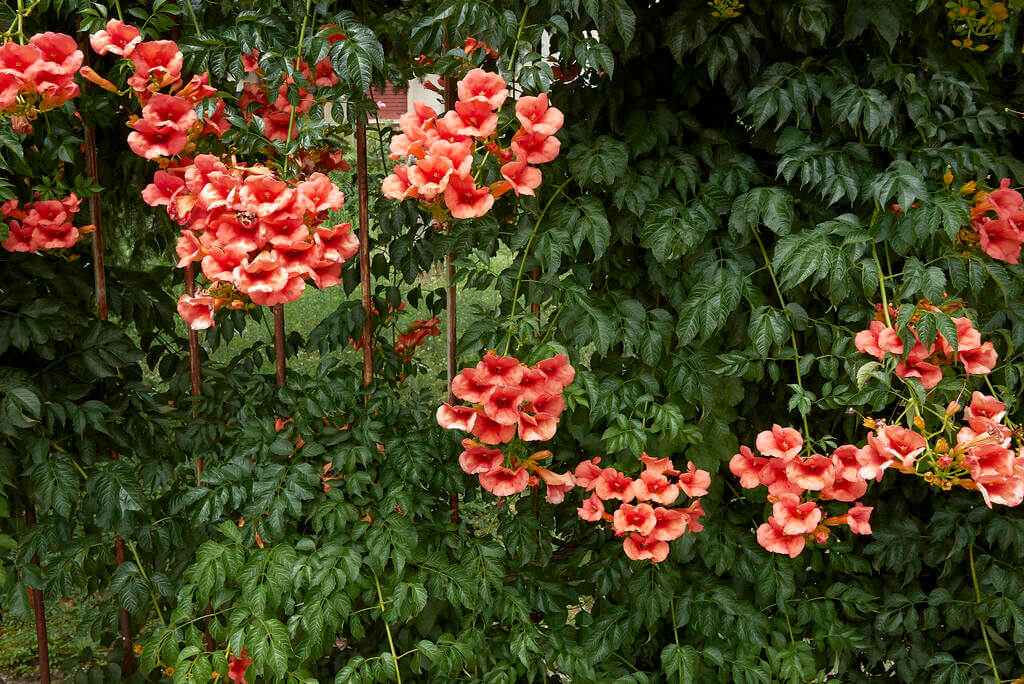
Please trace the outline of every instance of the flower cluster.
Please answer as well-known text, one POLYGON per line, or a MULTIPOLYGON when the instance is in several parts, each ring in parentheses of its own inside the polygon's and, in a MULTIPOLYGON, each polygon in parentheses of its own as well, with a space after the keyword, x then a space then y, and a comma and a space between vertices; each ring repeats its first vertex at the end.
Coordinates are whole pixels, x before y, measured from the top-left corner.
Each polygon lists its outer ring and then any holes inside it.
MULTIPOLYGON (((427 337, 435 337, 440 336, 440 320, 437 316, 426 320, 418 319, 408 326, 398 335, 394 345, 394 351, 403 365, 410 362, 417 348, 425 342, 427 337)), ((397 315, 405 310, 406 302, 400 302, 397 308, 388 304, 388 310, 383 317, 374 304, 369 305, 374 329, 392 326, 397 315)), ((363 349, 363 339, 350 338, 349 342, 355 350, 363 349)), ((381 349, 380 344, 375 342, 372 348, 381 349)), ((400 373, 399 379, 404 380, 406 376, 400 373)))
POLYGON ((230 167, 213 155, 198 155, 194 160, 156 172, 153 182, 144 189, 143 198, 150 206, 165 206, 170 217, 184 227, 177 245, 178 267, 199 261, 204 275, 212 284, 208 291, 180 297, 178 311, 194 330, 213 326, 213 311, 224 303, 238 309, 245 306, 239 295, 246 295, 256 305, 271 305, 298 300, 309 278, 321 289, 340 283, 341 264, 358 252, 358 241, 347 222, 330 228, 320 225, 344 203, 342 193, 327 176, 317 173, 302 181, 285 181, 265 167, 233 163, 230 167))
POLYGON ((29 121, 38 113, 59 107, 79 94, 79 88, 73 78, 81 66, 84 58, 74 38, 66 34, 47 32, 31 36, 27 45, 9 41, 0 46, 0 113, 10 114, 20 119, 19 126, 14 126, 16 132, 26 134, 32 131, 29 121))
POLYGON ((554 135, 563 125, 563 115, 558 109, 550 106, 546 94, 520 97, 514 108, 520 126, 507 148, 500 146, 498 137, 499 111, 508 96, 505 80, 499 74, 473 68, 458 84, 459 99, 454 109, 441 116, 422 101, 414 102, 414 109, 400 117, 401 134, 391 138, 391 159, 414 158, 414 163, 396 165, 394 172, 383 181, 384 196, 393 199, 415 198, 439 220, 445 220, 448 216, 461 219, 484 216, 492 207, 496 198, 510 190, 516 194, 532 195, 542 181, 542 173, 535 165, 552 161, 560 153, 560 141, 554 135), (488 186, 478 187, 477 182, 483 168, 473 169, 477 162, 475 152, 478 147, 487 153, 480 162, 480 167, 490 155, 500 162, 500 179, 488 186))
MULTIPOLYGON (((114 54, 131 61, 135 71, 126 82, 143 107, 141 117, 132 115, 127 124, 134 131, 128 135, 129 147, 138 155, 150 160, 194 152, 194 141, 211 133, 219 137, 231 127, 224 112, 226 104, 219 98, 212 114, 200 120, 194 108, 203 101, 216 96, 217 90, 209 85, 208 74, 196 75, 185 83, 182 78, 183 56, 175 42, 170 40, 142 41, 138 29, 115 19, 108 22, 105 29, 90 35, 90 45, 99 55, 114 54)), ((90 81, 112 92, 119 92, 115 85, 85 66, 80 73, 90 81)))
POLYGON ((416 320, 398 336, 395 345, 395 351, 399 358, 405 363, 411 360, 416 348, 424 343, 427 336, 440 336, 440 331, 438 327, 440 320, 437 316, 426 320, 416 320))
POLYGON ((961 240, 970 243, 976 241, 984 253, 995 259, 1017 265, 1024 240, 1024 199, 1020 193, 1010 188, 1010 179, 1003 178, 1000 187, 990 193, 978 191, 973 198, 970 227, 974 234, 961 231, 961 240))
POLYGON ((12 199, 0 206, 0 212, 10 228, 8 238, 0 244, 5 250, 13 252, 34 252, 39 248, 51 249, 72 247, 80 237, 79 231, 72 223, 73 216, 79 211, 81 200, 72 192, 68 197, 62 200, 43 200, 37 199, 20 207, 18 200, 12 199))
POLYGON ((873 450, 871 457, 877 464, 878 479, 887 465, 894 465, 902 472, 919 476, 931 485, 946 490, 956 486, 979 491, 989 508, 993 503, 1013 507, 1024 503, 1024 456, 1020 450, 1021 434, 1019 427, 1012 425, 1006 417, 1006 404, 993 397, 975 391, 963 414, 963 422, 958 426, 953 419, 962 408, 955 400, 942 413, 932 412, 943 416, 941 425, 933 432, 926 432, 927 422, 919 415, 914 426, 923 433, 906 431, 905 444, 897 450, 898 462, 891 460, 893 453, 883 451, 878 435, 895 430, 881 421, 866 418, 865 426, 876 431, 876 435, 869 435, 866 450, 873 450))
MULTIPOLYGON (((299 117, 310 112, 314 104, 314 96, 309 87, 330 87, 340 82, 329 58, 324 57, 312 68, 301 59, 294 62, 295 71, 301 75, 307 87, 298 86, 293 76, 287 75, 275 93, 271 91, 263 80, 264 75, 259 66, 259 52, 254 49, 251 54, 241 55, 244 71, 252 76, 243 83, 243 91, 237 103, 248 121, 255 117, 261 119, 264 136, 271 140, 287 141, 295 138, 299 117), (297 88, 298 104, 289 103, 288 92, 290 86, 297 88)), ((326 38, 331 45, 346 38, 344 34, 336 32, 326 38)))
POLYGON ((478 40, 473 37, 466 37, 464 45, 464 52, 467 57, 472 55, 475 51, 483 50, 487 58, 497 59, 498 55, 497 50, 493 49, 486 43, 478 40))
POLYGON ((498 355, 490 350, 475 367, 465 369, 453 379, 451 389, 455 396, 471 405, 467 406, 444 403, 437 410, 437 422, 445 429, 467 431, 477 439, 463 439, 464 450, 458 461, 467 474, 478 475, 482 487, 497 496, 506 496, 523 491, 527 486, 539 484, 529 471, 534 473, 547 484, 547 500, 552 503, 562 502, 565 493, 575 485, 571 473, 558 474, 540 466, 539 462, 551 455, 549 451, 538 451, 526 458, 526 443, 553 439, 564 406, 563 391, 574 379, 575 371, 564 354, 559 354, 528 367, 514 357, 498 355), (508 444, 505 449, 492 447, 508 444))
POLYGON ((631 560, 664 561, 668 554, 670 542, 688 532, 696 533, 704 530, 700 520, 704 515, 700 500, 707 492, 711 482, 710 474, 689 462, 685 472, 677 471, 669 458, 654 459, 645 453, 639 459, 644 466, 643 471, 636 480, 611 467, 601 468, 599 457, 581 462, 575 469, 575 480, 579 486, 592 493, 577 510, 579 517, 589 522, 610 522, 616 536, 623 537, 623 549, 631 560), (693 499, 688 507, 669 508, 681 494, 693 499), (606 511, 606 504, 618 501, 614 514, 606 511))
POLYGON ((991 46, 985 39, 999 36, 1004 30, 1007 22, 1010 18, 1010 9, 1006 3, 992 0, 950 0, 945 3, 948 19, 952 29, 958 37, 951 41, 954 46, 977 52, 987 51, 991 46))
POLYGON ((860 449, 852 445, 839 446, 830 458, 818 453, 802 458, 803 437, 797 430, 773 425, 772 429, 758 434, 756 441, 757 456, 745 445, 730 460, 729 468, 746 490, 766 484, 769 494, 768 499, 773 505, 772 515, 757 530, 757 542, 767 550, 795 557, 803 550, 808 541, 826 542, 830 536, 830 527, 846 523, 854 534, 871 534, 869 519, 873 507, 864 506, 858 501, 867 491, 867 480, 878 477, 891 462, 916 448, 915 433, 896 426, 890 426, 887 431, 880 431, 876 440, 884 450, 879 452, 870 447, 860 449), (844 514, 827 518, 819 503, 825 501, 855 503, 844 514))
MULTIPOLYGON (((943 480, 979 491, 988 507, 996 503, 1014 508, 1024 502, 1024 455, 1019 448, 1011 450, 1011 438, 1019 435, 1004 424, 1006 404, 992 397, 974 391, 971 402, 964 412, 965 425, 956 434, 956 446, 945 453, 940 453, 934 458, 936 470, 928 481, 942 485, 943 480)), ((938 444, 936 451, 944 451, 942 444, 938 444)))
POLYGON ((241 656, 237 656, 232 653, 229 657, 228 679, 237 684, 247 684, 246 673, 250 665, 254 662, 253 659, 247 656, 246 650, 243 646, 241 656))
MULTIPOLYGON (((943 366, 960 363, 967 375, 987 375, 996 365, 998 355, 991 342, 982 342, 980 334, 968 317, 951 317, 957 329, 957 348, 956 352, 943 334, 938 334, 934 342, 926 346, 920 339, 914 326, 923 311, 942 312, 940 308, 923 301, 918 304, 908 326, 916 341, 908 352, 896 329, 882 320, 883 314, 877 313, 869 328, 858 332, 855 337, 855 346, 859 352, 873 356, 881 362, 889 353, 900 359, 894 368, 895 374, 901 378, 917 378, 926 390, 934 388, 943 378, 943 366)), ((895 320, 900 312, 896 310, 889 310, 889 320, 895 320)))

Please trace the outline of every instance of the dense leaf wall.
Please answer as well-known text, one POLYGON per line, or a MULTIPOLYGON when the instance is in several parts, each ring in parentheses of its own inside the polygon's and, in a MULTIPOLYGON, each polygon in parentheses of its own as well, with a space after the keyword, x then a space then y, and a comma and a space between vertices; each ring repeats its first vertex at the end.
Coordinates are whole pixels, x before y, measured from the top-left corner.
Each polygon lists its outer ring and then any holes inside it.
MULTIPOLYGON (((498 291, 501 303, 459 313, 472 323, 459 342, 464 366, 512 334, 512 351, 530 362, 564 350, 579 370, 553 451, 560 470, 595 455, 625 468, 642 452, 692 462, 714 474, 703 532, 676 540, 666 563, 627 561, 618 540, 577 518, 578 494, 553 507, 539 493, 499 505, 457 467, 458 442, 435 425, 436 389, 397 382, 397 361, 382 352, 368 403, 356 367, 335 353, 358 335, 363 313, 353 301, 329 313, 307 339, 293 333, 288 353, 319 351, 323 359, 315 373, 291 372, 286 388, 275 390, 259 343, 224 365, 203 358, 203 398, 187 398, 187 352, 171 316, 170 270, 128 258, 144 242, 168 264, 173 230, 148 218, 117 230, 124 269, 113 271, 111 324, 92 314, 90 258, 83 247, 77 260, 2 255, 0 511, 4 611, 29 614, 20 578, 55 598, 77 586, 110 590, 81 628, 106 643, 115 642, 117 604, 146 629, 140 663, 150 677, 206 678, 244 648, 266 681, 384 681, 400 675, 407 681, 989 681, 1024 676, 1024 519, 1019 511, 985 507, 976 492, 943 492, 893 472, 868 492, 874 535, 832 542, 791 560, 758 547, 753 532, 770 507, 761 493, 743 492, 725 466, 737 447, 773 423, 804 425, 822 446, 864 439, 859 413, 896 418, 904 387, 884 369, 869 375, 852 341, 881 301, 880 278, 892 303, 963 298, 1001 360, 988 380, 1018 418, 1024 338, 1023 271, 956 242, 969 217, 958 186, 1024 179, 1020 116, 1022 55, 1016 17, 987 53, 957 49, 942 3, 749 1, 736 18, 718 19, 704 2, 639 4, 624 1, 458 2, 370 5, 342 15, 331 3, 238 3, 229 15, 212 3, 193 3, 199 34, 179 7, 162 5, 191 66, 224 83, 241 75, 238 55, 253 49, 286 55, 305 11, 343 23, 353 40, 336 49, 314 36, 305 52, 329 55, 348 89, 460 68, 464 37, 492 45, 526 92, 548 89, 566 119, 560 160, 545 166, 541 195, 444 233, 425 232, 415 204, 374 199, 374 275, 378 302, 419 301, 440 314, 444 297, 422 290, 420 275, 454 251, 460 288, 498 291), (133 555, 115 571, 110 546, 117 531, 133 555), (21 523, 26 498, 34 502, 42 524, 29 530, 21 523), (206 464, 201 486, 194 481, 194 458, 206 464), (461 498, 457 522, 449 514, 452 492, 461 498), (532 275, 512 302, 518 273, 532 275), (294 419, 278 433, 274 416, 294 419)), ((147 175, 137 161, 104 165, 106 196, 141 185, 147 175)), ((123 139, 122 113, 96 105, 111 141, 123 139)), ((929 395, 941 404, 958 396, 963 384, 950 377, 929 395)), ((64 3, 43 8, 66 23, 79 10, 64 3)), ((242 154, 259 155, 262 141, 239 133, 242 154)), ((138 204, 111 197, 117 212, 137 217, 138 204)), ((311 128, 306 143, 347 131, 311 128)), ((111 142, 109 159, 131 159, 111 142)), ((124 654, 114 650, 106 677, 124 654)))

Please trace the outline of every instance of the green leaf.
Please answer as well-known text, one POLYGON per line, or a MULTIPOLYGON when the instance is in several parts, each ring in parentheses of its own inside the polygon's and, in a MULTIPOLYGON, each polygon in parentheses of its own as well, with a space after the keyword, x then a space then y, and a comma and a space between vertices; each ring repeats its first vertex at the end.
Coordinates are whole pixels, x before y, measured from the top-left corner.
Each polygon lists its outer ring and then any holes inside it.
POLYGON ((590 145, 579 143, 572 146, 567 156, 570 169, 580 183, 599 183, 610 185, 622 176, 626 171, 628 156, 628 150, 625 144, 608 136, 600 136, 590 145))
POLYGON ((640 230, 641 246, 650 249, 655 259, 663 263, 676 259, 694 249, 717 224, 717 217, 713 215, 703 203, 697 202, 691 206, 665 199, 655 201, 649 204, 640 230))
POLYGON ((572 233, 574 245, 577 251, 585 238, 590 243, 594 251, 595 259, 600 258, 608 248, 611 237, 611 229, 603 206, 598 198, 592 195, 587 195, 576 201, 582 212, 580 218, 572 233))
POLYGON ((661 655, 662 669, 670 681, 676 681, 687 684, 697 681, 696 677, 698 665, 700 658, 695 648, 691 645, 680 646, 671 642, 662 651, 661 655))

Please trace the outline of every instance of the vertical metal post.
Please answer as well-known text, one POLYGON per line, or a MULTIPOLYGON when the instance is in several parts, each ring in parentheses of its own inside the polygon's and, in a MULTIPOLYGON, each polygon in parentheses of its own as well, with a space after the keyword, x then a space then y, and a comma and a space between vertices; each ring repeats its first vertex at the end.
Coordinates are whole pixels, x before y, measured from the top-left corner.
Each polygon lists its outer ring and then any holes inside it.
MULTIPOLYGON (((446 322, 445 329, 448 402, 455 402, 455 397, 451 390, 452 382, 457 372, 456 361, 457 334, 456 297, 454 257, 452 253, 448 253, 445 257, 446 291, 446 322)), ((447 76, 444 83, 444 102, 446 111, 453 109, 456 99, 456 84, 454 78, 447 76)), ((451 493, 450 498, 451 520, 456 525, 459 521, 459 499, 457 493, 451 493)), ((447 228, 451 231, 451 223, 447 228)))
MULTIPOLYGON (((50 684, 51 678, 48 651, 48 639, 45 615, 45 607, 41 590, 29 588, 32 598, 36 629, 40 684, 50 684)), ((26 504, 26 524, 35 525, 37 521, 33 502, 29 501, 26 504)), ((37 555, 32 557, 32 563, 39 567, 39 560, 37 555)))
MULTIPOLYGON (((103 231, 100 198, 97 194, 88 199, 90 221, 94 228, 92 235, 92 251, 97 314, 100 319, 105 321, 108 317, 108 304, 103 245, 103 231)), ((132 675, 135 670, 130 613, 120 605, 118 609, 120 630, 125 653, 123 664, 123 671, 126 676, 132 675)), ((85 129, 85 143, 84 147, 86 172, 94 185, 99 186, 99 179, 95 130, 88 125, 85 129)), ((115 532, 115 554, 118 566, 126 560, 123 539, 115 532)), ((111 457, 117 459, 117 453, 111 450, 111 457)))
MULTIPOLYGON (((189 356, 190 386, 191 396, 198 397, 201 393, 201 385, 200 362, 198 332, 189 327, 187 333, 189 356)), ((194 265, 190 263, 186 265, 184 273, 186 293, 190 296, 195 296, 195 286, 194 265)), ((195 470, 196 486, 200 486, 200 481, 204 466, 203 458, 197 457, 195 461, 195 470)))
POLYGON ((359 120, 356 125, 357 180, 358 186, 359 259, 359 266, 362 304, 364 315, 362 338, 363 368, 363 384, 368 385, 373 379, 373 366, 371 342, 372 328, 371 312, 372 313, 370 268, 369 209, 366 122, 359 120))
POLYGON ((278 304, 273 307, 274 321, 274 339, 276 374, 276 382, 278 387, 282 387, 286 381, 285 325, 283 304, 278 304))

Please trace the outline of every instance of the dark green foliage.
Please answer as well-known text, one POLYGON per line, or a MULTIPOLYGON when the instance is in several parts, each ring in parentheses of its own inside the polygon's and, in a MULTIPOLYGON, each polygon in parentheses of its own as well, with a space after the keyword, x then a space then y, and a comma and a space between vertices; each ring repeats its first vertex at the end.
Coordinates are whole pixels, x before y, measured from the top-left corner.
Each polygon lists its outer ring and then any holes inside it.
MULTIPOLYGON (((187 352, 168 291, 181 291, 171 269, 139 258, 147 249, 168 265, 175 231, 135 198, 152 171, 124 150, 124 114, 100 97, 79 109, 110 135, 102 138, 104 206, 129 226, 112 233, 111 322, 93 316, 91 257, 0 255, 0 606, 21 618, 30 610, 20 579, 56 599, 77 586, 100 592, 78 629, 97 643, 116 644, 116 607, 125 607, 144 630, 140 680, 174 666, 174 681, 205 681, 244 649, 254 660, 249 681, 405 681, 744 682, 988 682, 1024 676, 1024 519, 1019 511, 985 507, 977 493, 943 492, 892 472, 869 490, 873 536, 846 535, 791 560, 762 550, 753 535, 767 508, 761 492, 744 492, 725 466, 733 452, 773 423, 800 426, 802 413, 820 445, 863 441, 860 413, 896 418, 903 384, 852 346, 881 297, 880 278, 892 303, 960 298, 1001 357, 990 383, 1019 422, 1024 336, 1024 272, 955 242, 968 213, 959 185, 1023 179, 1020 109, 1024 35, 1016 25, 986 54, 955 49, 941 3, 798 0, 750 0, 734 20, 716 20, 705 3, 550 0, 532 3, 451 0, 357 5, 354 12, 315 0, 301 53, 309 62, 328 57, 340 76, 334 126, 313 122, 292 146, 338 140, 372 105, 367 86, 460 69, 466 36, 496 48, 503 71, 513 61, 525 92, 548 90, 567 122, 560 159, 546 165, 538 198, 498 203, 493 213, 446 234, 426 229, 416 204, 377 197, 381 175, 371 177, 376 309, 405 300, 439 315, 445 299, 417 279, 453 251, 459 288, 497 292, 498 306, 459 312, 475 322, 459 343, 462 366, 511 338, 510 351, 531 362, 565 350, 578 370, 552 451, 559 472, 588 457, 632 471, 639 452, 693 462, 713 473, 704 531, 678 539, 665 563, 630 562, 617 539, 577 518, 578 491, 551 506, 539 491, 500 505, 457 465, 458 440, 436 427, 433 411, 442 397, 414 379, 401 383, 391 325, 375 329, 376 381, 363 389, 358 368, 336 353, 361 331, 363 311, 345 301, 305 338, 289 336, 289 358, 319 354, 316 373, 292 372, 279 390, 268 370, 273 350, 258 342, 223 365, 202 354, 202 397, 188 397, 187 352), (111 549, 115 532, 128 544, 128 561, 117 567, 111 549), (24 502, 33 501, 41 522, 25 528, 24 502), (331 47, 329 23, 348 36, 331 47)), ((306 2, 191 3, 121 4, 128 17, 154 15, 149 38, 178 31, 188 70, 208 70, 220 88, 242 76, 239 54, 256 48, 269 82, 289 74, 306 2)), ((1 195, 27 197, 28 183, 56 159, 78 162, 79 137, 70 128, 35 153, 0 125, 1 195)), ((246 127, 227 136, 243 156, 259 156, 266 142, 246 127)), ((239 313, 203 340, 213 350, 247 325, 239 313)), ((949 333, 950 317, 937 313, 916 323, 922 338, 949 333)), ((92 31, 114 12, 91 2, 76 8, 92 31)), ((951 378, 932 391, 940 403, 957 398, 964 384, 951 378)), ((72 4, 49 2, 35 14, 68 20, 72 4)), ((347 265, 343 288, 357 287, 356 267, 347 265)), ((412 369, 435 381, 444 369, 412 369)))

